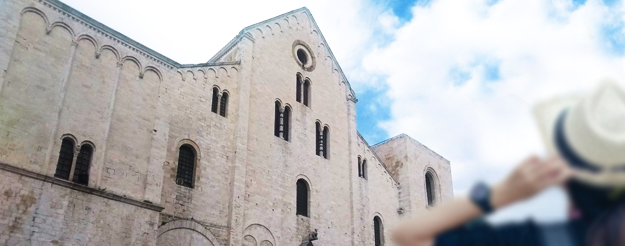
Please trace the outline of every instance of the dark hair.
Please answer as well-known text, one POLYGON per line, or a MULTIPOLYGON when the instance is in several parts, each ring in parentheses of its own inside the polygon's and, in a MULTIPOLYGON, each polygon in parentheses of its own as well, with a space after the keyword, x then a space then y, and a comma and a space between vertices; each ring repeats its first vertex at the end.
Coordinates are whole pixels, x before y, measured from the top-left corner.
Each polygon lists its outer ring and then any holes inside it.
POLYGON ((581 212, 581 217, 575 220, 582 225, 580 227, 582 233, 585 231, 584 241, 586 246, 625 246, 625 193, 619 191, 619 188, 609 188, 592 186, 576 180, 570 180, 567 184, 569 195, 577 211, 581 212))
POLYGON ((622 198, 620 204, 599 216, 591 225, 588 232, 587 241, 586 245, 591 246, 621 246, 625 245, 625 200, 622 198))

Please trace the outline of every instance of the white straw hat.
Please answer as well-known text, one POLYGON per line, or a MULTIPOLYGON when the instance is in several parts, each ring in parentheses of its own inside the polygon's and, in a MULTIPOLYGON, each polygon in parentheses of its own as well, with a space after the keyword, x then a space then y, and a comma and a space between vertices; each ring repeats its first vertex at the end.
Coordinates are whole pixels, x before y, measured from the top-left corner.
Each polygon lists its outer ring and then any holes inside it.
POLYGON ((573 96, 561 97, 540 103, 535 108, 534 113, 549 153, 557 153, 569 162, 577 170, 576 178, 586 183, 601 186, 613 187, 625 185, 625 92, 612 80, 604 79, 592 93, 582 96, 573 96))

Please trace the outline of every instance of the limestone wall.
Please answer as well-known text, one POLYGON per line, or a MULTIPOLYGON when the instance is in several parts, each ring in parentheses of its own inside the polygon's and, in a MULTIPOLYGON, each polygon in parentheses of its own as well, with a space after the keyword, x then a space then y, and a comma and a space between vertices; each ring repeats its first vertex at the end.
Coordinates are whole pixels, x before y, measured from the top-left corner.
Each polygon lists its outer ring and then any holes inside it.
POLYGON ((451 167, 449 161, 415 140, 404 134, 402 134, 374 146, 373 148, 375 152, 387 166, 391 175, 400 183, 399 190, 399 206, 404 210, 404 214, 412 216, 417 211, 428 208, 425 178, 426 172, 431 171, 434 176, 435 205, 436 204, 453 198, 453 189, 451 177, 451 167))
MULTIPOLYGON (((245 29, 208 62, 201 64, 179 64, 55 0, 7 0, 0 3, 0 149, 0 205, 4 210, 0 212, 0 244, 23 243, 97 245, 299 245, 309 232, 318 229, 319 245, 373 245, 373 217, 381 217, 386 233, 400 217, 399 208, 408 210, 423 207, 423 169, 436 170, 442 200, 452 197, 449 162, 416 142, 393 140, 372 149, 357 133, 355 105, 357 99, 308 11, 299 9, 245 29), (94 147, 87 187, 54 177, 62 141, 66 137, 74 139, 74 157, 85 143, 94 147), (179 150, 185 144, 193 147, 195 168, 192 188, 176 184, 179 150), (274 101, 292 109, 288 142, 274 135, 274 101), (309 217, 296 215, 296 181, 304 179, 310 187, 309 217), (316 155, 315 122, 329 128, 328 158, 316 155), (296 101, 296 73, 311 81, 310 102, 308 106, 296 101), (220 97, 229 96, 225 117, 211 111, 214 88, 220 97), (311 64, 298 64, 297 47, 306 47, 311 64), (366 179, 358 177, 357 160, 359 156, 368 162, 366 179)), ((389 238, 385 237, 385 245, 391 245, 389 238)))
POLYGON ((137 206, 138 202, 133 205, 127 203, 129 200, 122 197, 106 198, 98 195, 107 195, 102 192, 95 191, 84 188, 77 190, 72 189, 71 183, 46 182, 43 175, 39 176, 32 174, 25 176, 23 171, 17 173, 5 170, 2 163, 0 170, 1 181, 0 186, 0 245, 156 245, 156 231, 158 219, 158 211, 137 206))

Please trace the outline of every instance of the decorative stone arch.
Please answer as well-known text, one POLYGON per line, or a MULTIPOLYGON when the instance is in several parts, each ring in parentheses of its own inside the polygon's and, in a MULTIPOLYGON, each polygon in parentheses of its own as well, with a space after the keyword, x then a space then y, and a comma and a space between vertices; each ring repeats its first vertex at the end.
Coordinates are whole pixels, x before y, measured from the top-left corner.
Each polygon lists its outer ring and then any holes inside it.
POLYGON ((305 180, 308 184, 310 189, 312 190, 312 183, 309 177, 303 174, 298 174, 300 175, 297 175, 294 181, 297 182, 297 180, 301 179, 305 180))
POLYGON ((34 13, 40 16, 44 21, 46 27, 50 25, 49 19, 48 18, 43 11, 33 7, 27 7, 23 9, 20 14, 21 15, 23 16, 24 14, 29 12, 34 13))
POLYGON ((182 81, 185 81, 185 77, 184 73, 183 73, 179 70, 175 71, 179 74, 182 81))
POLYGON ((426 200, 426 207, 429 207, 435 205, 441 201, 441 194, 440 181, 437 173, 434 168, 429 165, 423 170, 422 176, 424 181, 423 185, 424 189, 424 193, 426 200), (433 197, 431 198, 432 203, 430 203, 429 194, 433 197), (427 189, 429 185, 430 189, 427 189))
POLYGON ((294 20, 295 18, 295 24, 299 25, 300 24, 298 18, 294 15, 289 16, 292 17, 294 20))
POLYGON ((238 74, 239 70, 239 69, 234 66, 230 67, 230 69, 231 71, 235 71, 234 74, 238 74))
POLYGON ((82 34, 78 36, 75 41, 77 43, 82 40, 86 40, 92 43, 93 44, 96 51, 99 50, 99 46, 97 40, 91 36, 87 34, 82 34))
POLYGON ((182 146, 186 144, 192 146, 195 152, 197 162, 199 162, 199 161, 201 158, 200 148, 198 144, 196 144, 193 140, 187 139, 181 139, 178 143, 176 147, 176 149, 178 149, 182 146))
POLYGON ((117 49, 110 45, 102 45, 98 50, 98 52, 96 54, 96 58, 99 58, 103 50, 108 50, 112 52, 116 57, 116 59, 119 63, 120 59, 120 56, 118 51, 117 50, 117 49))
POLYGON ((252 223, 245 228, 243 233, 244 237, 244 241, 253 239, 254 245, 255 246, 275 246, 275 238, 272 232, 265 226, 259 223, 252 223))
POLYGON ((140 61, 136 58, 132 56, 124 56, 121 60, 120 58, 120 63, 122 64, 127 61, 131 61, 135 63, 138 66, 139 70, 139 71, 143 71, 143 67, 140 61))
POLYGON ((230 77, 230 75, 227 69, 223 67, 219 67, 217 75, 217 77, 220 75, 218 75, 221 70, 223 70, 225 72, 227 77, 230 77))
POLYGON ((280 33, 284 32, 282 31, 282 27, 279 22, 275 22, 272 24, 276 25, 280 33))
POLYGON ((174 233, 179 230, 189 230, 199 234, 207 240, 214 246, 221 246, 216 238, 210 231, 200 224, 192 220, 186 220, 180 219, 182 220, 177 220, 166 223, 168 224, 163 225, 158 228, 157 239, 157 245, 162 245, 163 234, 164 236, 167 233, 174 233))
POLYGON ((207 68, 206 71, 206 76, 208 80, 209 71, 212 71, 214 75, 213 79, 214 78, 217 78, 218 76, 217 71, 213 68, 207 68))
POLYGON ((265 38, 265 36, 261 28, 255 28, 256 31, 260 32, 260 36, 263 38, 265 38))
POLYGON ((151 71, 155 73, 159 78, 159 82, 162 82, 163 78, 163 77, 159 69, 153 66, 146 66, 142 73, 140 74, 144 74, 148 71, 151 71))
POLYGON ((273 36, 274 35, 273 28, 270 28, 272 27, 268 24, 264 26, 267 27, 269 29, 269 33, 273 36))
POLYGON ((76 36, 74 30, 66 23, 61 21, 57 21, 55 22, 50 24, 46 29, 46 34, 50 34, 52 30, 56 27, 60 27, 68 31, 74 41, 76 36))
POLYGON ((76 148, 78 142, 79 142, 77 138, 72 134, 68 133, 66 133, 64 134, 60 137, 60 140, 62 140, 66 138, 70 138, 70 139, 75 142, 74 143, 75 147, 73 148, 76 148))
POLYGON ((76 146, 79 148, 83 146, 84 145, 89 145, 92 149, 94 153, 96 149, 96 145, 93 142, 88 140, 85 140, 81 142, 80 145, 76 146))
POLYGON ((200 68, 196 70, 197 74, 199 75, 201 72, 202 76, 199 78, 203 78, 205 79, 207 78, 206 73, 204 70, 205 69, 200 68))
POLYGON ((191 77, 193 80, 197 80, 196 77, 196 76, 195 72, 191 69, 188 69, 184 72, 187 73, 191 73, 191 77))

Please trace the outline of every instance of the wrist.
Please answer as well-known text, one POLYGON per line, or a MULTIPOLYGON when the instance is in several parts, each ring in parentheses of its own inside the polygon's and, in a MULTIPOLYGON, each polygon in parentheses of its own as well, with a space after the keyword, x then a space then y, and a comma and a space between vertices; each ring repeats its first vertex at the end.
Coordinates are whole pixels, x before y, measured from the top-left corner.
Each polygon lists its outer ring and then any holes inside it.
POLYGON ((490 200, 491 206, 495 209, 499 209, 509 205, 515 202, 516 200, 512 192, 510 192, 505 183, 501 183, 492 187, 491 192, 491 196, 490 200))

